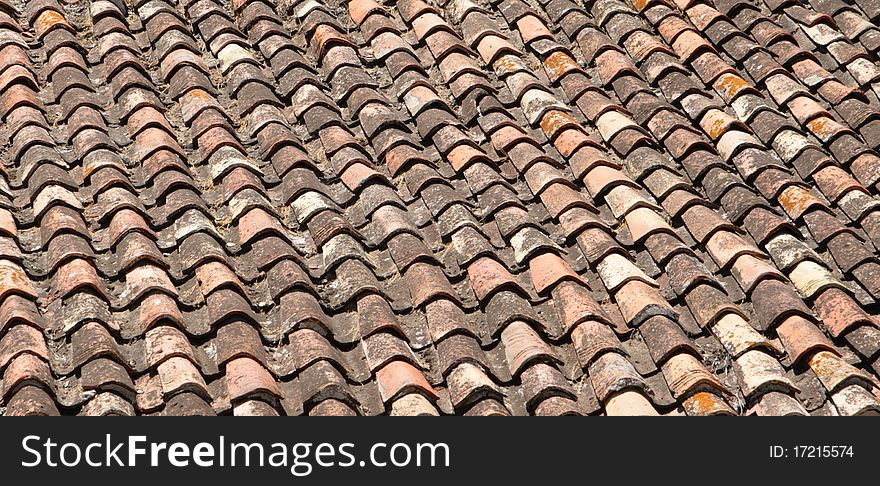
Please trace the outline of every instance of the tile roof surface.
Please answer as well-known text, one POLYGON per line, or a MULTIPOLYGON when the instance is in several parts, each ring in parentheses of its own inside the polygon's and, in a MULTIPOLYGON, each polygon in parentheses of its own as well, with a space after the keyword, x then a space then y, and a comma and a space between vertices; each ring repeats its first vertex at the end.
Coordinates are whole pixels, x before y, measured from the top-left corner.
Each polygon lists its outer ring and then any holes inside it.
POLYGON ((32 0, 0 3, 0 341, 0 405, 7 415, 378 415, 446 414, 465 415, 850 415, 880 412, 880 331, 876 317, 880 295, 880 0, 610 0, 350 1, 309 0, 81 1, 32 0))

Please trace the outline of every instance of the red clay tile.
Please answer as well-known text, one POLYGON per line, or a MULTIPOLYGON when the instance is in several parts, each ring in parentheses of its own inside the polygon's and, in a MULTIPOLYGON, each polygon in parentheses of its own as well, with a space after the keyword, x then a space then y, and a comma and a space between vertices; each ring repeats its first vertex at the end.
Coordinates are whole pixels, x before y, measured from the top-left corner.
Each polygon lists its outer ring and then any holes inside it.
POLYGON ((210 396, 203 378, 191 361, 184 358, 174 356, 160 363, 157 368, 164 394, 167 396, 186 391, 190 391, 201 395, 206 398, 210 396))
POLYGON ((309 416, 357 416, 356 412, 343 402, 332 398, 330 399, 324 400, 315 405, 309 412, 309 416))
POLYGON ((811 209, 820 208, 826 208, 825 204, 815 196, 808 190, 799 186, 793 185, 788 187, 780 193, 778 199, 780 203, 792 219, 797 219, 807 211, 811 209))
POLYGON ((682 353, 672 356, 662 367, 663 373, 674 396, 679 398, 689 394, 699 388, 712 388, 720 392, 727 391, 724 387, 705 367, 694 355, 687 353, 682 353))
POLYGON ((453 300, 457 300, 457 296, 451 285, 447 281, 440 267, 431 264, 423 263, 414 263, 407 270, 405 275, 412 297, 412 303, 414 307, 421 307, 432 300, 443 297, 453 300))
POLYGON ((235 274, 229 267, 218 261, 212 261, 196 267, 195 271, 201 287, 202 293, 206 295, 223 286, 231 286, 236 289, 244 295, 248 293, 235 274))
POLYGON ((256 237, 270 233, 275 233, 283 235, 284 231, 276 219, 264 210, 257 208, 249 211, 243 215, 239 221, 239 244, 244 245, 251 243, 256 237))
POLYGON ((861 309, 855 301, 842 290, 833 288, 824 291, 817 296, 815 304, 816 311, 829 333, 835 338, 839 337, 849 330, 859 325, 865 324, 877 327, 876 320, 861 309))
POLYGON ((50 390, 54 382, 48 364, 33 354, 18 354, 8 365, 4 371, 3 376, 4 384, 2 392, 5 399, 7 400, 17 391, 21 388, 30 384, 46 388, 50 390))
POLYGON ((662 316, 656 316, 647 320, 640 326, 639 331, 647 346, 650 354, 655 363, 662 366, 673 354, 684 353, 698 354, 697 348, 691 343, 678 324, 671 320, 662 316))
POLYGON ((867 387, 874 387, 875 379, 869 375, 847 363, 835 353, 828 351, 819 351, 812 355, 809 361, 810 368, 814 371, 824 386, 832 393, 854 382, 859 382, 863 384, 867 387))
POLYGON ((670 305, 666 302, 655 288, 639 280, 631 280, 624 284, 615 294, 615 298, 623 316, 628 325, 635 327, 652 316, 661 315, 674 319, 677 315, 670 305))
POLYGON ((632 239, 636 243, 640 243, 653 234, 660 232, 664 232, 674 234, 674 230, 669 225, 658 213, 648 208, 637 208, 626 215, 625 220, 630 231, 632 239))
POLYGON ((179 330, 170 326, 159 326, 148 331, 145 335, 147 360, 151 366, 155 367, 163 361, 171 357, 178 356, 187 358, 195 362, 195 356, 192 348, 186 336, 179 330))
POLYGON ((736 413, 724 400, 717 395, 709 392, 697 392, 683 401, 682 405, 688 415, 697 416, 737 415, 736 413))
POLYGON ((173 296, 177 295, 177 290, 164 270, 156 266, 148 264, 145 264, 134 267, 125 274, 127 289, 127 298, 131 300, 136 300, 145 293, 156 290, 165 292, 173 296))
POLYGON ((754 246, 741 237, 733 233, 726 231, 721 231, 714 234, 708 241, 706 245, 708 251, 719 267, 725 268, 734 263, 739 256, 744 255, 752 255, 760 258, 764 255, 754 246))
POLYGON ((577 324, 585 320, 589 320, 593 319, 601 321, 608 321, 608 320, 598 303, 594 300, 588 289, 579 282, 571 281, 563 281, 553 289, 552 294, 557 310, 566 332, 570 331, 577 324))
POLYGON ((565 279, 580 281, 580 277, 574 272, 564 260, 554 253, 547 252, 536 256, 529 260, 529 267, 534 287, 539 294, 552 289, 561 281, 565 279))
POLYGON ((864 190, 864 188, 842 168, 835 166, 829 166, 815 172, 812 176, 822 192, 825 195, 835 203, 839 197, 852 190, 864 190))
POLYGON ((45 391, 39 387, 29 386, 25 386, 11 397, 7 402, 7 415, 12 416, 55 416, 59 415, 59 411, 52 397, 45 391))
POLYGON ((90 322, 85 324, 74 332, 71 339, 71 360, 70 365, 75 368, 80 366, 93 359, 99 357, 107 357, 121 364, 125 362, 120 353, 120 347, 104 326, 96 322, 90 322))
POLYGON ((226 382, 230 399, 234 401, 250 396, 262 396, 266 395, 279 398, 283 396, 275 381, 268 371, 256 361, 247 357, 240 357, 226 363, 226 382))
POLYGON ((380 392, 384 401, 388 402, 404 394, 414 392, 425 394, 435 399, 440 397, 419 371, 410 364, 403 361, 393 361, 376 371, 376 378, 378 382, 380 392))
POLYGON ((746 292, 750 293, 758 283, 762 280, 770 278, 785 281, 785 276, 773 266, 764 260, 759 259, 752 255, 748 254, 743 254, 736 258, 731 268, 731 272, 746 292))
MULTIPOLYGON (((610 395, 605 403, 606 411, 609 416, 658 416, 660 415, 643 393, 630 389, 627 389, 610 395)), ((645 0, 636 0, 640 2, 645 0)))
POLYGON ((460 409, 466 407, 483 397, 490 396, 503 397, 504 393, 486 374, 483 370, 474 364, 465 362, 453 369, 447 378, 449 385, 452 403, 455 408, 460 409))
POLYGON ((49 358, 49 352, 47 348, 46 343, 40 331, 30 326, 24 325, 20 325, 9 328, 0 340, 0 368, 4 368, 17 356, 24 353, 29 353, 45 360, 49 358))
POLYGON ((541 198, 551 215, 557 217, 566 211, 574 207, 582 207, 589 210, 594 209, 583 194, 577 191, 566 184, 553 184, 542 191, 541 198))
POLYGON ((382 7, 374 1, 368 0, 357 0, 349 3, 349 14, 356 24, 362 24, 363 22, 370 14, 384 11, 382 7))
POLYGON ((519 52, 509 41, 500 37, 492 35, 489 35, 481 39, 477 45, 477 50, 485 62, 491 65, 497 60, 500 55, 506 52, 514 54, 518 54, 519 52))
POLYGON ((138 329, 132 331, 133 334, 139 335, 162 321, 168 321, 179 325, 183 320, 182 314, 174 301, 169 295, 155 293, 146 296, 140 303, 137 320, 138 324, 138 329))
POLYGON ((574 149, 566 148, 571 144, 577 143, 574 139, 577 135, 571 135, 563 138, 561 134, 573 131, 569 129, 575 128, 575 132, 580 133, 579 125, 576 119, 567 113, 557 110, 548 110, 542 117, 540 121, 540 125, 547 137, 554 141, 554 144, 563 152, 574 149))
POLYGON ((72 32, 75 30, 73 29, 59 12, 52 10, 44 10, 37 18, 34 25, 35 30, 38 37, 44 37, 50 30, 57 28, 64 28, 72 32))
POLYGON ((776 330, 779 337, 792 361, 797 363, 808 357, 817 350, 826 350, 836 354, 832 344, 818 328, 815 324, 799 316, 791 316, 780 323, 776 330))
POLYGON ((412 19, 411 23, 417 38, 421 41, 425 40, 426 37, 441 30, 448 30, 452 34, 452 28, 439 16, 435 13, 426 11, 412 19))
POLYGON ((518 283, 505 267, 492 258, 484 257, 477 260, 467 267, 469 284, 475 293, 478 299, 482 301, 504 288, 520 288, 518 283))
POLYGON ((587 367, 591 365, 596 358, 606 352, 616 352, 623 353, 620 343, 610 327, 606 323, 590 320, 576 326, 571 335, 573 344, 577 352, 580 363, 582 367, 587 367))
POLYGON ((599 399, 604 401, 614 394, 628 389, 647 390, 647 385, 631 364, 623 355, 615 352, 603 354, 589 366, 590 375, 593 386, 599 399))
POLYGON ((10 261, 6 260, 0 260, 0 300, 5 299, 9 294, 17 293, 34 298, 39 297, 29 279, 21 267, 10 261))
POLYGON ((88 261, 81 259, 75 259, 63 264, 59 267, 52 287, 48 295, 48 300, 52 301, 57 299, 66 297, 77 290, 86 288, 98 294, 106 299, 106 295, 103 289, 103 285, 95 269, 88 261))
POLYGON ((552 33, 547 28, 541 19, 533 15, 525 15, 516 22, 517 29, 523 34, 523 43, 528 44, 537 39, 548 38, 552 38, 552 33))
POLYGON ((558 361, 551 348, 545 343, 541 339, 533 329, 525 322, 517 321, 507 326, 501 333, 501 339, 504 344, 508 364, 512 375, 517 376, 525 366, 535 360, 550 361, 558 361))

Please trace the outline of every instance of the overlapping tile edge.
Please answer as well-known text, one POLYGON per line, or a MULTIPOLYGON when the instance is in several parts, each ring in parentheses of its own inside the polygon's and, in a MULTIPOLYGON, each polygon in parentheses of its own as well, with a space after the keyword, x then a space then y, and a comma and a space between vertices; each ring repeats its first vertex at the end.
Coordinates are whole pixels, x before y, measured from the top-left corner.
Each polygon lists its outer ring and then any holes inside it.
POLYGON ((446 415, 851 415, 880 413, 880 331, 875 317, 880 289, 880 190, 879 4, 867 0, 659 1, 435 2, 204 0, 188 2, 100 0, 85 2, 34 1, 0 4, 0 131, 4 168, 0 191, 0 403, 6 415, 446 415))

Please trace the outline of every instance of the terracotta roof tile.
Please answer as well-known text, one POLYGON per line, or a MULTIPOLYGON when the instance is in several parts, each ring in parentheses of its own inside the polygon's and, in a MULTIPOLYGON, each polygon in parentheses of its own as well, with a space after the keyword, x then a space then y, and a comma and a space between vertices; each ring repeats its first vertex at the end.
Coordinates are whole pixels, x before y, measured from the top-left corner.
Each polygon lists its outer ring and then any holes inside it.
POLYGON ((259 396, 266 394, 276 397, 281 397, 282 393, 270 374, 262 365, 250 358, 241 357, 226 363, 226 369, 227 375, 226 380, 230 400, 234 401, 249 395, 259 396))
POLYGON ((676 398, 688 395, 699 389, 712 389, 718 392, 726 392, 723 386, 702 364, 694 355, 687 353, 681 353, 673 356, 662 366, 663 372, 673 394, 676 398))
POLYGON ((415 368, 411 365, 402 361, 393 361, 376 371, 376 378, 378 382, 383 399, 387 402, 392 401, 406 393, 414 391, 425 394, 435 399, 438 398, 436 391, 432 388, 423 375, 415 368))
POLYGON ((529 265, 534 286, 538 293, 543 293, 548 290, 552 291, 555 286, 560 282, 564 280, 572 280, 579 281, 580 277, 573 271, 565 261, 556 254, 548 252, 537 256, 529 260, 529 265))

